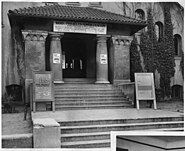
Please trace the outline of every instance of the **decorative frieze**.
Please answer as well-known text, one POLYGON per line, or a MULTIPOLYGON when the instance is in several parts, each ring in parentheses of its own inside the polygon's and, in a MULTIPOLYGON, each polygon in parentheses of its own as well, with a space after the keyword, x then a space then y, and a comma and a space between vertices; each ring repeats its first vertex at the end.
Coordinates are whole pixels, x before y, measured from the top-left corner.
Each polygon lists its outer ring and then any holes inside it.
POLYGON ((22 33, 25 41, 45 41, 48 34, 49 33, 45 31, 41 31, 29 30, 22 30, 22 33))
POLYGON ((112 40, 114 45, 116 45, 129 46, 131 44, 132 38, 129 36, 112 36, 112 40))

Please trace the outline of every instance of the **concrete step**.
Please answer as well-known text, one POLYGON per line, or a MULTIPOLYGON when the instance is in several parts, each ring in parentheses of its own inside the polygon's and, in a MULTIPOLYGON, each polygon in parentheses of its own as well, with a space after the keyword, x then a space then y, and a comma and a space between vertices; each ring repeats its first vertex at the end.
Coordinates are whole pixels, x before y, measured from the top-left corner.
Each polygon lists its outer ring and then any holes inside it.
POLYGON ((184 128, 183 127, 180 127, 176 128, 169 128, 155 129, 148 129, 151 131, 184 131, 184 128))
POLYGON ((94 140, 101 140, 110 139, 110 132, 99 132, 95 133, 85 133, 69 134, 61 134, 61 141, 64 142, 70 142, 79 141, 94 140))
POLYGON ((100 93, 102 92, 96 93, 91 92, 93 93, 64 93, 60 92, 62 93, 55 93, 55 97, 78 97, 76 96, 81 97, 89 97, 93 96, 92 97, 99 96, 103 97, 101 96, 108 96, 106 97, 110 96, 110 97, 114 96, 119 97, 117 96, 122 96, 123 98, 123 94, 121 93, 116 92, 118 93, 100 93))
POLYGON ((61 126, 61 132, 62 134, 67 133, 81 133, 98 132, 115 131, 121 131, 132 130, 149 129, 153 129, 170 128, 174 128, 183 127, 184 123, 183 121, 171 121, 167 122, 159 122, 141 123, 137 123, 121 124, 99 125, 85 125, 79 126, 61 126))
POLYGON ((91 83, 95 83, 96 80, 93 78, 64 78, 64 80, 63 78, 64 82, 69 84, 70 83, 88 83, 86 84, 91 83))
POLYGON ((123 95, 123 93, 119 91, 113 90, 76 90, 70 91, 72 90, 62 91, 64 90, 57 91, 55 90, 54 94, 59 95, 59 94, 68 95, 72 95, 70 94, 76 95, 81 94, 82 95, 97 94, 119 94, 123 95))
POLYGON ((130 102, 127 98, 121 97, 119 98, 111 98, 113 99, 105 98, 84 98, 86 99, 82 98, 73 98, 65 99, 59 98, 55 98, 56 103, 54 104, 67 103, 65 102, 70 103, 81 103, 86 102, 84 103, 99 102, 120 102, 118 101, 126 102, 130 102))
POLYGON ((108 140, 96 140, 86 141, 70 142, 62 142, 61 144, 61 148, 97 148, 102 147, 100 148, 110 147, 110 139, 106 139, 108 140))
POLYGON ((65 110, 81 110, 96 109, 114 109, 125 108, 129 108, 127 107, 131 108, 132 106, 129 104, 121 104, 123 105, 117 104, 113 104, 109 105, 103 104, 104 105, 97 104, 99 105, 87 105, 83 106, 75 105, 71 106, 73 105, 66 106, 68 105, 64 106, 56 106, 56 111, 65 110))
POLYGON ((69 101, 67 102, 72 101, 90 101, 88 102, 92 101, 96 102, 97 100, 97 102, 104 101, 112 100, 113 101, 119 101, 117 100, 127 101, 128 99, 122 96, 118 97, 105 97, 107 96, 103 97, 104 96, 100 97, 55 97, 56 102, 61 101, 69 101))
POLYGON ((82 126, 89 125, 104 125, 108 124, 106 125, 113 124, 121 124, 138 123, 143 123, 160 122, 177 121, 182 121, 185 119, 182 117, 162 117, 158 118, 158 117, 156 118, 145 118, 129 119, 118 119, 102 120, 92 120, 82 121, 78 121, 62 122, 57 122, 62 126, 79 126, 84 125, 82 126))
POLYGON ((95 95, 97 94, 82 95, 78 94, 80 95, 63 95, 61 94, 57 95, 56 93, 55 98, 65 98, 66 99, 73 98, 77 99, 75 98, 96 98, 94 99, 101 98, 106 98, 110 99, 117 98, 124 98, 124 96, 117 94, 113 95, 109 94, 99 94, 95 95))
POLYGON ((58 106, 73 105, 71 106, 78 105, 84 105, 82 106, 87 105, 101 105, 105 104, 103 105, 114 104, 120 104, 120 105, 125 104, 129 104, 133 103, 126 100, 127 101, 122 100, 124 101, 120 100, 112 101, 113 100, 99 101, 100 102, 96 101, 87 101, 83 100, 85 101, 68 101, 70 102, 66 101, 58 101, 54 104, 58 106))
POLYGON ((64 84, 56 85, 55 83, 54 87, 55 91, 57 89, 65 89, 63 90, 72 89, 106 89, 104 90, 116 89, 116 87, 110 84, 64 84))

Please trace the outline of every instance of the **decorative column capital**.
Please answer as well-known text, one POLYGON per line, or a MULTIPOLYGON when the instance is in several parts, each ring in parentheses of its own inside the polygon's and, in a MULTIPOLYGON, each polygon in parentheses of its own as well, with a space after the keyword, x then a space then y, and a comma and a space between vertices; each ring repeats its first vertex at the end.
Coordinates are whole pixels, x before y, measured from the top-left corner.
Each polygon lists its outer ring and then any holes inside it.
POLYGON ((64 33, 59 33, 53 32, 49 32, 49 37, 50 35, 51 40, 58 41, 62 40, 61 39, 64 35, 64 33))
POLYGON ((106 43, 107 39, 111 36, 109 35, 97 35, 96 38, 98 43, 106 43))
POLYGON ((22 33, 25 41, 45 41, 48 34, 48 32, 46 31, 30 30, 22 30, 22 33))
POLYGON ((130 36, 112 36, 112 40, 114 45, 117 45, 128 46, 132 43, 130 42, 134 39, 130 36))

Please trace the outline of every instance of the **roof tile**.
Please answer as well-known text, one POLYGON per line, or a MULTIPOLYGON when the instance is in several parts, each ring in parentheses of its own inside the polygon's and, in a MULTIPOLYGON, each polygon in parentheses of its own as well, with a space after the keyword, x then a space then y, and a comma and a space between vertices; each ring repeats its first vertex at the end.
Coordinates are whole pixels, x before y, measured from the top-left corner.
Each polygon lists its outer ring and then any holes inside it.
POLYGON ((18 15, 32 17, 47 17, 51 18, 68 19, 85 20, 89 20, 97 22, 111 23, 115 23, 126 24, 126 23, 141 24, 145 25, 147 21, 139 20, 125 16, 118 14, 110 12, 103 10, 96 9, 88 7, 78 7, 68 6, 56 5, 52 5, 50 6, 30 7, 21 9, 9 10, 9 14, 12 15, 18 15))

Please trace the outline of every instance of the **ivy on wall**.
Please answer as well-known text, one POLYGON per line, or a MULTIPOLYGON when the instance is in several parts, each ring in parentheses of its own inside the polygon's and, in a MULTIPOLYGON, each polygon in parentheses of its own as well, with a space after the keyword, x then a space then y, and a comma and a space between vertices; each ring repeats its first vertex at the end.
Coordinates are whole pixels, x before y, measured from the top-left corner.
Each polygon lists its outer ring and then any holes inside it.
POLYGON ((181 60, 180 65, 182 73, 183 79, 184 77, 184 53, 182 52, 181 60))
POLYGON ((156 68, 155 61, 156 61, 155 56, 156 49, 157 39, 155 31, 155 27, 153 19, 152 11, 150 7, 147 12, 147 24, 148 22, 147 28, 147 32, 142 33, 141 36, 140 49, 144 59, 145 71, 148 72, 152 72, 154 73, 156 68))
POLYGON ((171 81, 171 77, 173 77, 175 72, 175 68, 174 70, 175 64, 174 55, 175 51, 173 39, 173 26, 171 20, 170 10, 170 6, 166 2, 164 6, 163 5, 164 11, 164 34, 163 39, 159 42, 157 42, 157 39, 155 31, 155 26, 153 20, 152 11, 150 8, 147 13, 148 18, 147 19, 148 23, 147 28, 147 32, 141 34, 141 39, 140 48, 144 59, 144 63, 146 72, 152 72, 154 73, 156 69, 160 74, 160 86, 163 92, 164 96, 170 97, 171 93, 171 87, 170 85, 171 81))
POLYGON ((134 73, 138 72, 142 72, 142 68, 141 63, 140 54, 139 54, 137 46, 138 46, 137 40, 135 36, 134 37, 131 43, 130 50, 130 79, 133 83, 135 81, 134 74, 134 73))
POLYGON ((163 38, 161 43, 159 44, 158 45, 158 50, 157 54, 158 62, 158 68, 157 66, 158 71, 160 74, 160 86, 163 91, 164 95, 166 95, 168 98, 171 94, 171 87, 170 85, 171 81, 171 77, 173 77, 175 72, 175 68, 174 70, 175 64, 175 58, 174 60, 175 50, 173 36, 173 27, 171 19, 170 8, 170 4, 169 6, 167 2, 166 5, 163 6, 164 12, 164 38, 163 38))

